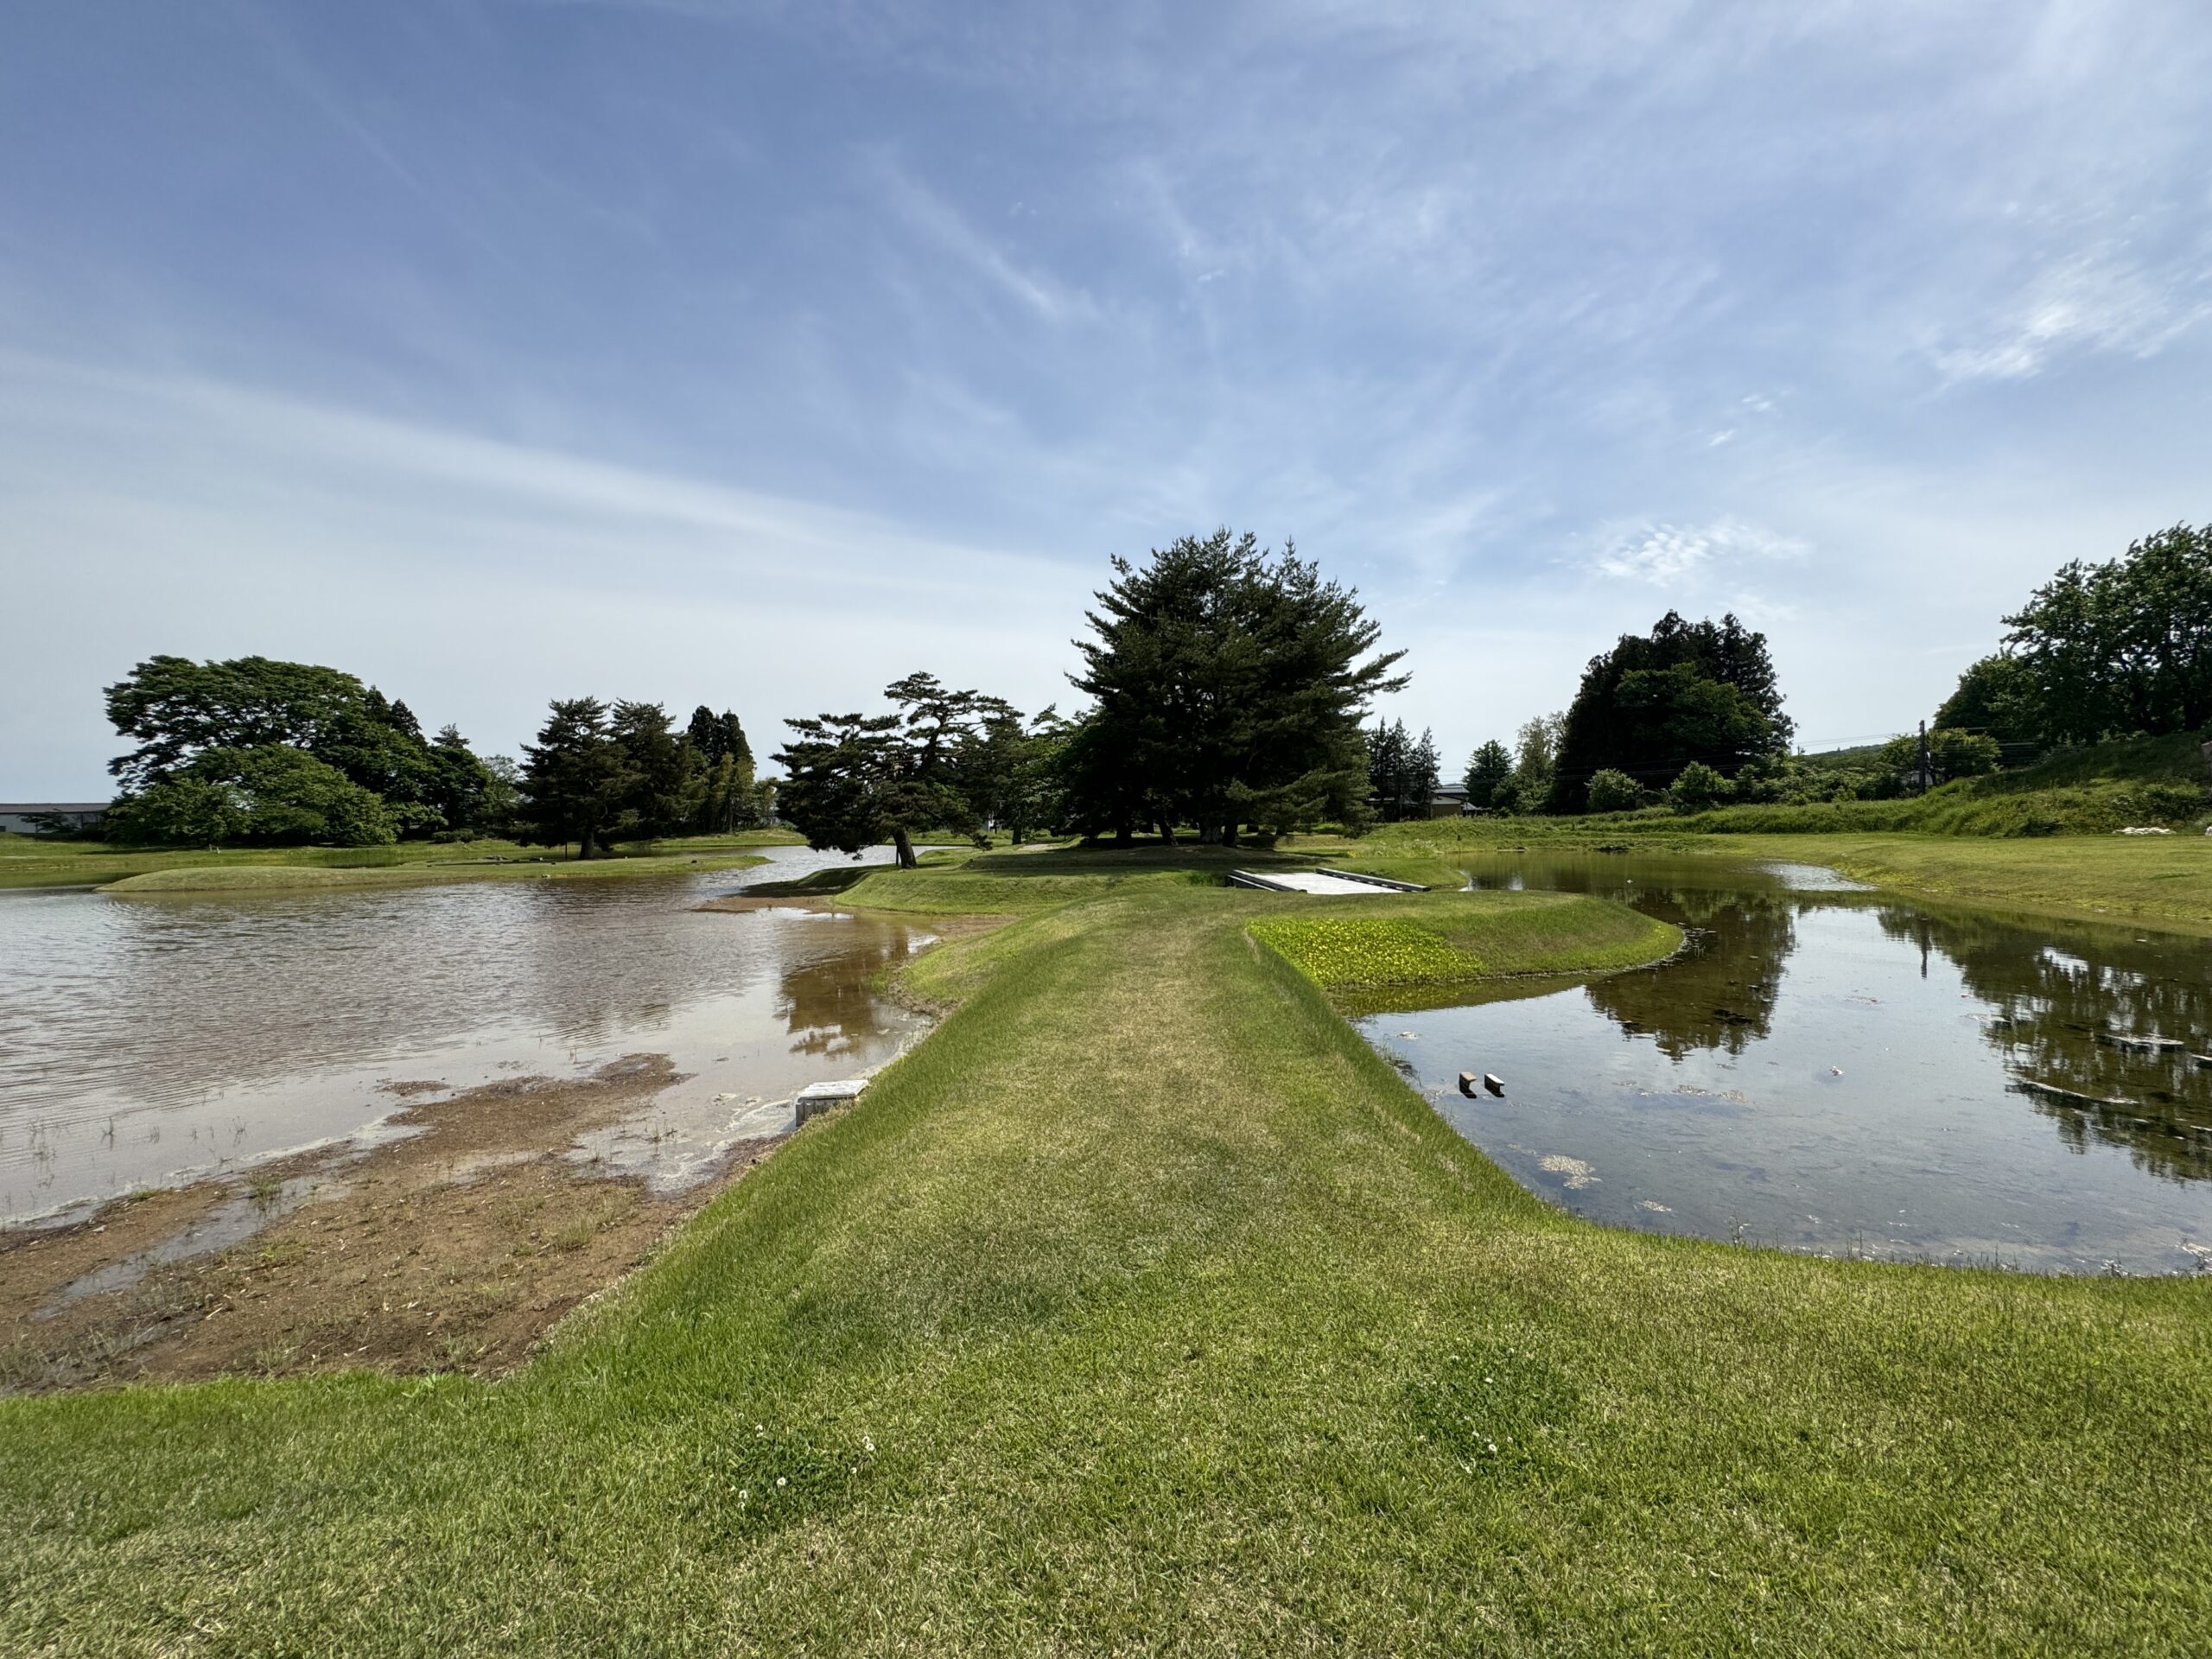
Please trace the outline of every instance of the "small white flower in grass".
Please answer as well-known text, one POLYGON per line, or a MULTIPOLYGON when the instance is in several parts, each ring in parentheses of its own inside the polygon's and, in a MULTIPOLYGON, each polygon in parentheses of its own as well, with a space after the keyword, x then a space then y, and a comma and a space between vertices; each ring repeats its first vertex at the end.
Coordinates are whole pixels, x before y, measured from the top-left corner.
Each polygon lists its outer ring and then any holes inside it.
POLYGON ((777 1487, 780 1489, 787 1485, 786 1478, 779 1476, 776 1481, 777 1487))
POLYGON ((871 1437, 864 1435, 863 1440, 863 1447, 865 1452, 872 1453, 875 1451, 875 1445, 871 1437))
POLYGON ((740 1489, 738 1495, 741 1503, 749 1501, 749 1489, 740 1489))

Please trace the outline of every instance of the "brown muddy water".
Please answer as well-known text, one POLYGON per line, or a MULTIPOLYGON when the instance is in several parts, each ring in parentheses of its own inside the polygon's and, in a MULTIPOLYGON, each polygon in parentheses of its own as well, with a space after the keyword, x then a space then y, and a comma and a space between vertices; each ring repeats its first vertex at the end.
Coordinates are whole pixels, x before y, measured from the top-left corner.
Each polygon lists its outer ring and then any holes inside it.
POLYGON ((918 1017, 874 994, 870 981, 930 940, 919 928, 793 907, 734 914, 699 911, 712 898, 849 859, 776 847, 764 866, 697 876, 443 885, 346 892, 120 896, 85 890, 0 893, 0 1224, 71 1217, 99 1200, 241 1169, 292 1151, 338 1140, 371 1141, 410 1103, 517 1076, 581 1077, 633 1052, 666 1055, 684 1078, 657 1094, 647 1109, 580 1143, 575 1155, 671 1190, 697 1176, 728 1145, 789 1127, 789 1099, 805 1083, 868 1071, 895 1055, 921 1028, 918 1017))
POLYGON ((704 875, 316 893, 128 898, 85 891, 0 894, 0 1390, 358 1365, 491 1370, 515 1363, 566 1310, 620 1276, 724 1179, 750 1166, 793 1128, 791 1097, 806 1083, 872 1071, 921 1034, 925 1020, 880 994, 881 976, 932 939, 897 921, 785 906, 702 910, 750 882, 791 879, 838 858, 777 848, 766 866, 704 875))
POLYGON ((1527 1186, 1577 1213, 1622 1226, 1843 1255, 2059 1271, 2195 1272, 2212 1262, 2212 953, 2203 941, 2128 927, 2069 925, 1875 896, 1814 869, 1733 868, 1707 859, 1529 853, 1467 860, 1475 887, 1564 890, 1610 895, 1686 929, 1688 948, 1662 967, 1567 988, 1520 986, 1470 1004, 1409 1011, 1371 1005, 1357 1023, 1459 1130, 1527 1186), (1505 1097, 1463 1098, 1455 1084, 1462 1070, 1500 1076, 1505 1097))

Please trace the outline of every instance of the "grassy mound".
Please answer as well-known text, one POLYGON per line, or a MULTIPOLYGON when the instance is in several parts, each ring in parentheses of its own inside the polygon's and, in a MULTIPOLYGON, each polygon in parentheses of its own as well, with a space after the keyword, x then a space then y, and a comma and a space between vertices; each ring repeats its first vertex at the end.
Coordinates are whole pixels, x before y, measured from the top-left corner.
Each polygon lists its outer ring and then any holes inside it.
POLYGON ((1253 923, 1249 931, 1314 982, 1330 989, 1451 984, 1496 976, 1596 972, 1650 963, 1678 949, 1681 935, 1673 926, 1605 899, 1568 894, 1481 893, 1395 900, 1361 899, 1334 901, 1325 912, 1279 914, 1253 923))
POLYGON ((1837 1262, 1598 1229, 1531 1199, 1451 1130, 1343 1023, 1315 986, 1245 931, 1300 901, 1155 880, 1055 907, 921 959, 917 977, 965 1003, 849 1111, 817 1122, 706 1210, 657 1261, 507 1382, 347 1376, 0 1402, 0 1651, 21 1652, 1249 1653, 2190 1652, 2212 1619, 2211 1285, 2082 1281, 1837 1262))
POLYGON ((130 876, 108 884, 104 891, 121 894, 254 892, 382 887, 458 881, 599 879, 739 869, 766 862, 759 854, 649 856, 509 864, 415 863, 378 868, 353 868, 273 864, 171 867, 130 876))
MULTIPOLYGON (((531 867, 571 862, 565 849, 533 849, 496 838, 455 842, 406 842, 381 847, 159 849, 118 847, 96 842, 0 836, 0 887, 108 885, 135 875, 168 869, 223 870, 269 868, 419 872, 440 879, 495 879, 512 863, 531 867)), ((609 864, 640 858, 700 859, 766 846, 802 844, 802 838, 785 830, 766 830, 623 844, 609 864)))
POLYGON ((1531 817, 1420 821, 1383 826, 1365 844, 1370 852, 1480 842, 1502 836, 1521 841, 1562 836, 1640 836, 1651 835, 1908 833, 1974 836, 2107 835, 2126 826, 2157 826, 2196 832, 2212 822, 2212 780, 2195 736, 2177 736, 2109 743, 2065 751, 2033 767, 1942 785, 1922 796, 1892 800, 1729 806, 1685 817, 1662 810, 1567 818, 1531 817))

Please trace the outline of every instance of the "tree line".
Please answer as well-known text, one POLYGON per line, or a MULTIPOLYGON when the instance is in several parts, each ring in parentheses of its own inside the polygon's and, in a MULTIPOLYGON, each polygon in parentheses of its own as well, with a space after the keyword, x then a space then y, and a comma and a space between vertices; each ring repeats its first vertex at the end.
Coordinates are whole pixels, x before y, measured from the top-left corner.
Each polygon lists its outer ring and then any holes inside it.
MULTIPOLYGON (((1324 578, 1315 563, 1224 529, 1113 563, 1076 645, 1077 712, 1025 715, 1005 699, 915 671, 884 688, 885 709, 792 717, 775 759, 785 776, 763 781, 738 717, 701 705, 680 730, 659 703, 558 699, 520 761, 477 755, 451 724, 428 738, 408 705, 340 671, 256 657, 208 664, 167 655, 143 662, 105 693, 110 720, 138 746, 111 764, 122 786, 104 831, 117 840, 188 844, 386 842, 405 836, 504 835, 596 855, 618 841, 787 823, 823 849, 890 843, 911 864, 918 836, 1065 833, 1129 842, 1140 833, 1230 847, 1313 826, 1427 815, 1443 771, 1432 733, 1365 721, 1375 697, 1408 683, 1353 591, 1324 578)), ((2183 524, 2139 541, 2108 564, 2069 563, 2007 618, 2000 649, 1968 668, 1928 733, 1840 763, 1791 753, 1794 734, 1766 639, 1732 615, 1692 621, 1673 611, 1589 660, 1568 708, 1477 747, 1460 774, 1468 805, 1483 811, 1564 813, 1878 797, 1993 769, 2066 743, 2200 729, 2212 718, 2212 531, 2183 524)))
POLYGON ((2133 542, 2121 556, 2101 565, 2072 561, 2032 592, 2019 610, 2001 619, 2006 631, 1997 651, 1967 667, 1951 696, 1937 710, 1931 725, 1987 735, 2016 750, 2080 744, 2120 737, 2202 732, 2212 722, 2212 527, 2181 524, 2133 542))
POLYGON ((1198 843, 1234 846, 1327 821, 1358 821, 1368 812, 1369 748, 1361 726, 1373 694, 1402 686, 1398 652, 1374 652, 1379 632, 1351 591, 1326 580, 1288 544, 1278 554, 1224 528, 1204 537, 1183 537, 1140 563, 1119 557, 1076 646, 1083 665, 1068 678, 1091 702, 1072 719, 1050 709, 1026 718, 1002 699, 915 673, 886 688, 888 714, 826 714, 787 721, 792 735, 775 758, 785 769, 778 810, 815 845, 849 849, 888 842, 911 864, 914 836, 925 828, 978 839, 995 827, 1017 838, 1046 830, 1129 842, 1146 832, 1173 844, 1186 830, 1198 843))
POLYGON ((480 758, 453 724, 428 738, 410 706, 341 670, 257 657, 209 663, 157 655, 105 690, 110 721, 137 747, 109 764, 121 787, 99 833, 124 845, 383 845, 404 837, 512 836, 535 844, 575 844, 589 857, 613 839, 741 829, 763 821, 767 810, 749 744, 736 715, 700 707, 680 734, 660 705, 581 699, 557 702, 522 764, 499 754, 480 758))
POLYGON ((1687 812, 1726 804, 1885 798, 2034 761, 2067 747, 2127 737, 2205 733, 2212 725, 2212 528, 2182 524, 2138 540, 2108 563, 2069 562, 2005 617, 1999 650, 1968 666, 1926 729, 1842 758, 1791 754, 1792 730, 1764 638, 1732 617, 1691 623, 1671 611, 1645 635, 1623 635, 1612 650, 1591 660, 1568 709, 1524 726, 1514 749, 1491 741, 1471 755, 1464 777, 1471 805, 1500 812, 1619 811, 1665 804, 1687 812))

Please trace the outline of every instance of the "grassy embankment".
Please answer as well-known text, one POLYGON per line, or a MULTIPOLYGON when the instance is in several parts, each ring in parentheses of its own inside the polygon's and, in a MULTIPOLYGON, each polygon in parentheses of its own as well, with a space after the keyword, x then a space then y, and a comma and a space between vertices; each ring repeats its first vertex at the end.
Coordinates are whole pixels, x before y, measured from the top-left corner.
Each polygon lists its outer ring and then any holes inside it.
MULTIPOLYGON (((1598 1229, 1529 1198, 1428 1110, 1250 924, 1356 914, 1355 906, 1201 888, 1165 860, 1128 874, 1049 858, 863 877, 872 903, 915 911, 1025 909, 1025 918, 921 958, 915 988, 959 1008, 851 1109, 810 1126, 528 1369, 498 1384, 356 1376, 0 1402, 0 1651, 760 1652, 2187 1652, 2212 1624, 2212 1285, 2079 1281, 1821 1261, 1598 1229)), ((1439 894, 1426 903, 1494 969, 1528 966, 1546 931, 1510 942, 1526 896, 1439 894)))
POLYGON ((202 891, 404 885, 420 882, 648 874, 742 867, 758 861, 753 848, 801 843, 803 838, 781 830, 626 843, 607 858, 579 861, 569 849, 534 848, 498 839, 461 842, 404 842, 387 847, 248 849, 222 850, 125 849, 99 843, 0 835, 0 888, 120 885, 123 891, 202 891))
POLYGON ((2042 915, 2133 921, 2171 931, 2212 935, 2212 838, 2094 836, 2012 839, 1918 834, 1740 835, 1648 833, 1626 841, 1611 827, 1585 819, 1441 820, 1385 826, 1351 852, 1350 866, 1391 874, 1452 865, 1506 850, 1592 851, 1600 844, 1623 845, 1637 852, 1684 854, 1765 863, 1795 862, 1822 866, 1876 886, 1939 901, 1993 906, 2042 915))
POLYGON ((1942 785, 1923 795, 1886 801, 1729 806, 1693 815, 1677 815, 1662 808, 1568 819, 1514 818, 1511 833, 1521 838, 1554 835, 1643 836, 1897 833, 1983 836, 2107 835, 2129 826, 2159 827, 2200 834, 2212 820, 2207 766, 2196 737, 2185 735, 2107 743, 2067 751, 2031 767, 1942 785))

